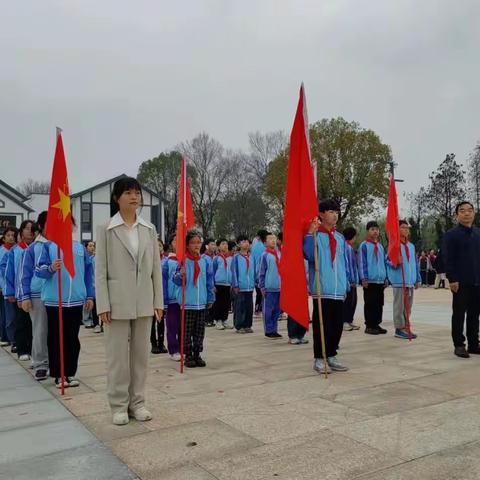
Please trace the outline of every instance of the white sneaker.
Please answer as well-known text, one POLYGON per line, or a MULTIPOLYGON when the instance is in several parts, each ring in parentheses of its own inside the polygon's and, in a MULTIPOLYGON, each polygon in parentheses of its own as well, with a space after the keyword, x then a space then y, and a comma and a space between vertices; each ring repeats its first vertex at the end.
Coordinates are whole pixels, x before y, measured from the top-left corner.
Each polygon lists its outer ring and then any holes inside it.
POLYGON ((232 329, 234 328, 233 325, 231 325, 228 321, 224 321, 223 324, 224 328, 227 329, 232 329))
POLYGON ((102 329, 101 331, 101 327, 100 325, 96 325, 94 328, 94 333, 101 333, 102 329))
POLYGON ((334 357, 328 357, 327 361, 332 371, 343 372, 350 370, 338 360, 336 356, 334 357))
POLYGON ((308 344, 309 342, 310 341, 306 338, 304 337, 300 339, 299 340, 300 344, 308 344))
POLYGON ((30 356, 27 354, 22 354, 24 355, 20 355, 19 360, 22 361, 28 361, 30 360, 30 356))
POLYGON ((130 413, 130 415, 138 421, 142 422, 151 420, 153 418, 151 413, 144 407, 141 407, 136 410, 130 413))
POLYGON ((170 355, 170 359, 173 361, 179 362, 181 359, 181 355, 179 353, 175 353, 170 355))
POLYGON ((113 424, 121 426, 121 425, 125 425, 129 423, 129 418, 128 413, 124 412, 117 412, 113 414, 113 424))
POLYGON ((216 325, 216 329, 219 330, 225 330, 225 326, 224 326, 223 322, 219 321, 217 321, 216 325))
POLYGON ((288 341, 289 344, 296 345, 300 344, 302 342, 297 338, 290 338, 288 341))
POLYGON ((80 384, 80 382, 74 378, 72 377, 66 377, 66 383, 68 383, 68 387, 78 387, 80 384))
POLYGON ((315 359, 314 362, 313 369, 319 373, 321 374, 330 373, 331 373, 331 369, 327 363, 326 367, 322 359, 315 359))
POLYGON ((349 323, 348 322, 344 322, 343 326, 343 330, 346 331, 350 331, 354 330, 353 326, 349 323))

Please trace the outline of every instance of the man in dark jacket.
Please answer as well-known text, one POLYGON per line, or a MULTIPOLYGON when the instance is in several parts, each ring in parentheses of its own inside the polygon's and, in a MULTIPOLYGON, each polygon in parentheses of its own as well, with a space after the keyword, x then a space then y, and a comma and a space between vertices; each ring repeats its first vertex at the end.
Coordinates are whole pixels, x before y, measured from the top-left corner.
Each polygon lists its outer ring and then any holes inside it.
POLYGON ((458 225, 446 233, 443 240, 442 254, 445 264, 446 275, 450 283, 450 288, 453 294, 452 335, 456 355, 463 358, 469 358, 470 354, 480 354, 479 339, 480 289, 480 229, 473 226, 475 213, 473 205, 469 202, 463 201, 457 205, 455 211, 458 225), (468 345, 468 352, 465 348, 465 338, 463 334, 465 319, 466 314, 466 329, 468 345))

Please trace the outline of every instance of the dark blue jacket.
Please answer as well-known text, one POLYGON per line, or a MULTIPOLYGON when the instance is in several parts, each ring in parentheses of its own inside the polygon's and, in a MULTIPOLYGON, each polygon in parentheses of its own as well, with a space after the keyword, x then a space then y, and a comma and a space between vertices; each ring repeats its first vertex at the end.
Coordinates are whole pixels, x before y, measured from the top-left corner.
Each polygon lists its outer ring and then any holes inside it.
POLYGON ((458 225, 446 233, 443 238, 442 255, 445 266, 445 272, 450 283, 459 282, 464 285, 469 285, 480 286, 480 229, 476 227, 466 227, 462 225, 458 225))

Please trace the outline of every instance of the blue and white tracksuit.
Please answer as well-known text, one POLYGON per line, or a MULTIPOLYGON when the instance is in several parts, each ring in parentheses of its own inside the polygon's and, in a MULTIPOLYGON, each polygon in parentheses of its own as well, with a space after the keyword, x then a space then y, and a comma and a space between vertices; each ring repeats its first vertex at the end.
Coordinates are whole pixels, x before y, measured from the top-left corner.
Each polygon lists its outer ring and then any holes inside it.
POLYGON ((402 265, 400 264, 395 268, 387 256, 386 264, 387 270, 387 276, 390 284, 395 288, 401 288, 404 286, 403 281, 405 282, 405 286, 409 288, 413 287, 417 284, 421 284, 421 276, 414 245, 410 242, 406 245, 401 243, 401 251, 403 263, 403 270, 404 274, 402 276, 402 265), (407 257, 405 248, 408 248, 409 254, 409 260, 407 257))
MULTIPOLYGON (((280 315, 280 297, 281 281, 275 257, 272 253, 266 251, 261 255, 258 277, 258 283, 259 287, 264 293, 263 315, 264 323, 264 328, 265 334, 277 333, 278 329, 278 319, 280 315)), ((280 253, 277 252, 278 258, 280 258, 280 253)))
POLYGON ((379 284, 384 284, 386 277, 386 257, 384 247, 379 243, 377 243, 378 249, 377 255, 375 255, 375 244, 371 242, 363 241, 358 250, 358 269, 360 281, 366 280, 370 283, 379 284))
POLYGON ((227 265, 225 268, 225 263, 223 258, 219 255, 214 257, 213 262, 214 284, 222 286, 231 286, 231 268, 233 257, 229 256, 226 259, 227 265))

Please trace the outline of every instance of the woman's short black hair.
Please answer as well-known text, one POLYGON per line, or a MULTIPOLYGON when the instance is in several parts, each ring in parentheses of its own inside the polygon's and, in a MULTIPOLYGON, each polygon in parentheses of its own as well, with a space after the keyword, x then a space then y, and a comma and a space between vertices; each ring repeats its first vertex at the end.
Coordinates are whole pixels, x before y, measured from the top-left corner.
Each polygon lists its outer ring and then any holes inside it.
POLYGON ((331 199, 324 199, 319 202, 319 211, 323 213, 323 212, 330 211, 330 210, 339 212, 340 210, 338 203, 335 200, 331 199))
POLYGON ((48 211, 42 211, 39 215, 37 221, 38 230, 41 232, 43 232, 44 231, 47 220, 48 211))
POLYGON ((37 231, 37 227, 34 221, 29 219, 22 221, 19 230, 20 237, 22 234, 24 229, 30 224, 31 224, 31 228, 33 235, 37 231))
POLYGON ((269 233, 267 230, 263 229, 262 229, 257 232, 257 236, 259 237, 262 242, 265 242, 267 237, 269 233))
POLYGON ((176 234, 172 234, 174 235, 171 235, 169 239, 168 240, 167 245, 170 249, 173 242, 176 238, 176 234))
POLYGON ((2 237, 4 241, 5 239, 5 237, 8 232, 13 232, 15 237, 15 241, 16 241, 19 231, 16 227, 12 226, 7 226, 3 232, 2 237))
POLYGON ((370 228, 379 228, 379 223, 373 220, 371 221, 370 221, 366 224, 366 228, 367 232, 370 228))
POLYGON ((237 238, 237 243, 240 243, 241 241, 245 241, 245 240, 250 242, 250 238, 249 240, 248 236, 244 235, 239 235, 237 238))
POLYGON ((110 216, 113 217, 119 210, 118 200, 125 191, 132 190, 136 190, 140 192, 141 198, 141 204, 143 204, 143 197, 142 188, 138 180, 132 177, 123 177, 118 180, 115 183, 112 190, 110 202, 110 216))
POLYGON ((351 240, 356 236, 357 232, 357 230, 353 227, 346 227, 343 231, 343 235, 347 241, 351 240))

